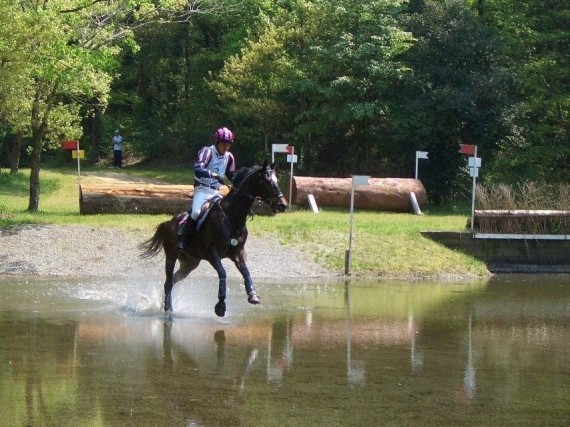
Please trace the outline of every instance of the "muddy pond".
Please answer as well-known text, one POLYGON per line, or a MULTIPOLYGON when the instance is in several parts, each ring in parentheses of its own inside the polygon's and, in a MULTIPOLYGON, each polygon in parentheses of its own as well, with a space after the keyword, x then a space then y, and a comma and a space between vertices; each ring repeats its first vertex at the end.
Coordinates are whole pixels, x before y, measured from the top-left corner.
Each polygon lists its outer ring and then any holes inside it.
POLYGON ((570 426, 570 275, 503 275, 476 282, 312 282, 256 283, 263 303, 257 306, 248 305, 239 282, 228 283, 227 317, 218 319, 213 312, 217 291, 215 280, 207 284, 189 280, 176 286, 173 295, 175 314, 171 320, 161 312, 162 289, 159 282, 102 280, 0 277, 0 426, 375 426, 386 425, 443 426, 570 426))

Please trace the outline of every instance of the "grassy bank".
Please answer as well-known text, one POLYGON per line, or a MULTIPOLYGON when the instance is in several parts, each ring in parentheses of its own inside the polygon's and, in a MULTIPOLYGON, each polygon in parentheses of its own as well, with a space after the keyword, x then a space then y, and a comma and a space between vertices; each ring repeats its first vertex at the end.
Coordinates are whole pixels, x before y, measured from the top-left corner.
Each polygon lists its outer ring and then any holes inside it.
MULTIPOLYGON (((481 276, 487 274, 484 264, 464 254, 452 251, 421 236, 419 231, 430 230, 458 231, 464 229, 469 213, 458 214, 426 212, 421 216, 410 214, 354 211, 353 219, 352 272, 360 276, 407 277, 464 276, 481 276)), ((75 170, 43 170, 41 174, 40 212, 31 214, 27 212, 29 170, 15 175, 0 173, 0 226, 35 223, 83 224, 95 227, 111 227, 148 230, 149 235, 159 222, 168 219, 169 215, 79 215, 78 181, 75 170)), ((275 237, 281 244, 299 247, 319 263, 340 273, 344 272, 345 252, 349 245, 349 213, 347 209, 324 209, 317 215, 307 210, 295 207, 291 211, 272 217, 255 216, 248 224, 251 235, 275 237)), ((158 179, 172 183, 189 183, 187 174, 150 170, 126 169, 122 173, 139 177, 158 179)), ((91 174, 114 174, 107 169, 92 169, 83 171, 83 176, 91 174)))

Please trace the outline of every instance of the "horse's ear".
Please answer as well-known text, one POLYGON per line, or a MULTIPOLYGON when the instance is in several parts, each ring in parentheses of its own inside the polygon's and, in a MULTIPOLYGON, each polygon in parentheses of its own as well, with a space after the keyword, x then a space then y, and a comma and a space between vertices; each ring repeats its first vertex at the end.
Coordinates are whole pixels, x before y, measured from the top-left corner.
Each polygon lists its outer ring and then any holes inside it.
POLYGON ((273 162, 270 166, 271 171, 272 170, 275 170, 275 162, 273 162))
POLYGON ((267 168, 268 164, 268 159, 265 159, 264 164, 263 162, 262 168, 265 170, 267 168))

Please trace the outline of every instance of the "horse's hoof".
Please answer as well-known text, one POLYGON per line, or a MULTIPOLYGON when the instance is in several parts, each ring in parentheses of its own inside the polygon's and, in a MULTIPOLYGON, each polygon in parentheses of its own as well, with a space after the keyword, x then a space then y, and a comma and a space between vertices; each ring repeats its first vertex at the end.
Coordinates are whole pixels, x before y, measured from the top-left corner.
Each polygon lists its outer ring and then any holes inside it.
POLYGON ((225 315, 226 310, 226 306, 225 302, 218 302, 215 306, 215 314, 220 317, 224 317, 225 315))
POLYGON ((260 300, 257 294, 252 294, 248 295, 248 302, 251 304, 259 304, 260 302, 260 300))

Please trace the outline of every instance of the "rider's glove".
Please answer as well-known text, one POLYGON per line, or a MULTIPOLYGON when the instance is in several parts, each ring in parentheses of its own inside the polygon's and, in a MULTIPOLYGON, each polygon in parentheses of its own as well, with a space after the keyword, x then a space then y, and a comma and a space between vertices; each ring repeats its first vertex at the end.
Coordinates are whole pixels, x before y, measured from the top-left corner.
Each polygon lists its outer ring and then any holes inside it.
POLYGON ((217 173, 213 173, 212 172, 211 177, 217 180, 220 184, 224 184, 224 178, 218 174, 217 173))

